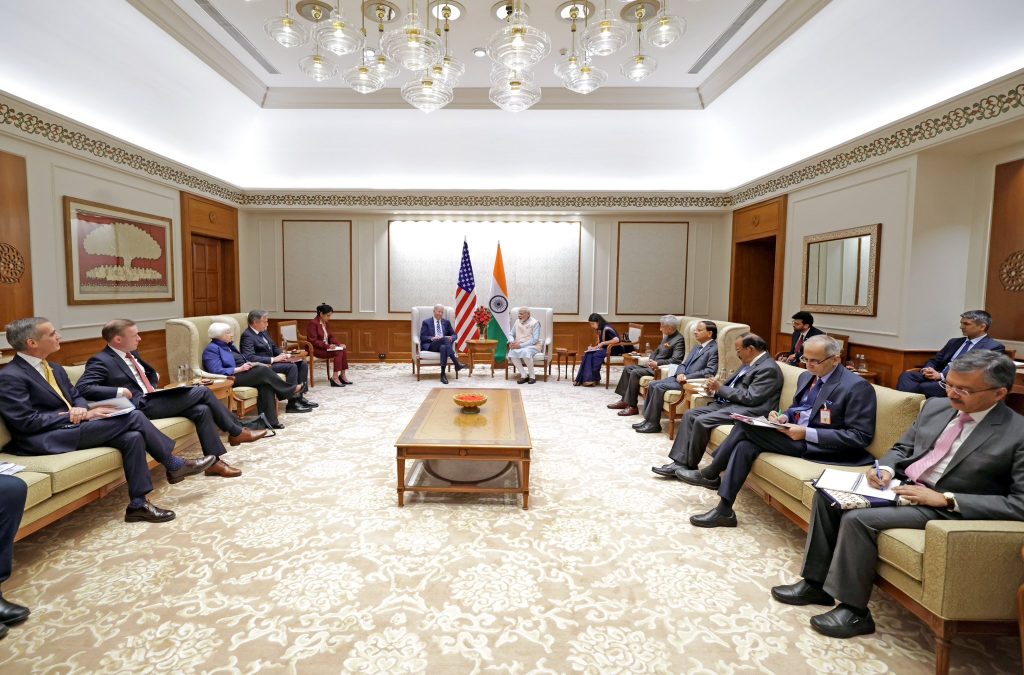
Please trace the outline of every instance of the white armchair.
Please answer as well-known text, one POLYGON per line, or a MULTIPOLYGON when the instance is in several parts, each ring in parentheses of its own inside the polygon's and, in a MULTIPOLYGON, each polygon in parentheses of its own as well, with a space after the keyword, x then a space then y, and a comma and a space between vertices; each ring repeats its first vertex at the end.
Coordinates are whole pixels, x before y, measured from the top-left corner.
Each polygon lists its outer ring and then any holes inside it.
MULTIPOLYGON (((527 307, 532 317, 536 319, 541 327, 539 351, 534 355, 534 366, 539 367, 546 383, 549 377, 553 355, 553 308, 545 307, 527 307)), ((509 315, 514 323, 518 317, 519 307, 512 307, 509 315)), ((505 379, 509 379, 509 368, 515 369, 510 362, 505 360, 505 379)))
MULTIPOLYGON (((411 357, 413 369, 416 379, 420 381, 421 369, 423 365, 440 367, 440 353, 432 352, 421 348, 420 339, 420 330, 422 322, 433 315, 433 306, 412 306, 411 311, 411 357)), ((445 306, 444 311, 444 318, 449 320, 454 327, 455 321, 455 311, 453 307, 445 306)), ((459 374, 455 372, 456 380, 459 374)))

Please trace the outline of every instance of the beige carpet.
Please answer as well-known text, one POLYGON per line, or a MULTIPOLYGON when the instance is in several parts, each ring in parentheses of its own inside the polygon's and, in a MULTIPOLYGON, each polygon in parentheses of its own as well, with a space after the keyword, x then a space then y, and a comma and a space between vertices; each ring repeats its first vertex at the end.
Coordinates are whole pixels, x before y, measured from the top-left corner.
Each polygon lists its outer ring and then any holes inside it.
MULTIPOLYGON (((17 544, 14 576, 3 588, 9 598, 32 606, 33 616, 0 643, 0 673, 405 673, 932 673, 934 647, 924 624, 877 592, 872 607, 879 633, 842 642, 818 636, 806 624, 814 609, 784 606, 770 600, 769 587, 796 579, 802 553, 803 533, 748 492, 740 498, 738 529, 698 530, 686 518, 713 506, 714 493, 654 477, 648 466, 662 462, 669 446, 666 435, 639 435, 604 405, 614 397, 603 389, 573 388, 564 381, 522 386, 534 446, 531 509, 523 512, 516 497, 409 496, 406 508, 396 507, 394 442, 428 390, 439 384, 434 374, 417 383, 405 365, 355 367, 355 388, 314 388, 318 413, 283 417, 288 426, 277 438, 237 448, 227 457, 246 472, 239 480, 197 477, 169 487, 160 475, 152 501, 178 512, 177 521, 159 525, 123 523, 124 488, 17 544)), ((952 671, 981 674, 1020 672, 1019 642, 1015 638, 957 639, 952 671)), ((461 377, 459 386, 510 387, 499 372, 498 377, 461 377)))

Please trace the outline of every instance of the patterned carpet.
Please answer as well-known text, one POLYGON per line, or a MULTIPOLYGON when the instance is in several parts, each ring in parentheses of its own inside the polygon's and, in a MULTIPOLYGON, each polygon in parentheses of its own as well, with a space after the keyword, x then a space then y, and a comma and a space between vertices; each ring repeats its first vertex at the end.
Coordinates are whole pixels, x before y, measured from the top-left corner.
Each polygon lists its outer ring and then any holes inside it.
MULTIPOLYGON (((405 509, 396 507, 394 442, 429 389, 439 385, 435 374, 417 383, 406 365, 355 367, 353 388, 315 387, 318 413, 283 417, 288 426, 277 438, 236 448, 227 458, 246 472, 240 479, 194 478, 170 487, 160 475, 152 501, 179 513, 175 522, 158 525, 123 523, 124 488, 17 544, 14 577, 3 587, 8 598, 31 605, 33 616, 0 643, 0 673, 566 673, 932 673, 933 643, 924 624, 877 592, 871 607, 880 632, 848 641, 829 640, 811 631, 806 621, 816 610, 773 603, 768 588, 797 578, 804 534, 749 492, 740 496, 738 529, 697 530, 686 519, 713 506, 714 493, 654 477, 647 468, 668 453, 667 435, 635 435, 628 423, 603 407, 615 397, 603 389, 573 388, 563 380, 521 387, 534 443, 531 509, 523 512, 517 498, 409 494, 405 509)), ((953 673, 1020 673, 1019 643, 1015 638, 957 639, 953 653, 953 673)), ((517 386, 479 375, 458 380, 459 386, 517 386)))

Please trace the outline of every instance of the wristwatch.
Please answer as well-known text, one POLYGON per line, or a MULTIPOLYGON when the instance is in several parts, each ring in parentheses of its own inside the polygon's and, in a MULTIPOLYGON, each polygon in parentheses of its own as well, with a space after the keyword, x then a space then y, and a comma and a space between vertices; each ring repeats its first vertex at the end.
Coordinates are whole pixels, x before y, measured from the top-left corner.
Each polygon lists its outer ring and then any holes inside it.
POLYGON ((946 501, 946 509, 949 511, 955 511, 957 507, 956 499, 954 493, 950 492, 944 492, 942 494, 946 501))

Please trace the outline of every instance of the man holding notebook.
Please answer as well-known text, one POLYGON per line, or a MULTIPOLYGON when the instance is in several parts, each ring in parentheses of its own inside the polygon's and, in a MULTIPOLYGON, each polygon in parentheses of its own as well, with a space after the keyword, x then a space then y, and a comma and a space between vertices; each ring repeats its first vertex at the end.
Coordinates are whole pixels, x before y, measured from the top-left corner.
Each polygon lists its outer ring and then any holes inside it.
POLYGON ((986 349, 967 353, 951 364, 944 385, 948 398, 929 398, 916 422, 875 467, 867 468, 869 484, 880 489, 894 477, 907 484, 893 490, 911 505, 879 507, 844 511, 831 507, 819 491, 813 502, 801 581, 771 589, 776 601, 794 605, 820 604, 831 607, 837 599, 840 605, 809 620, 813 629, 829 637, 846 638, 875 632, 875 626, 868 608, 878 557, 877 536, 883 530, 894 528, 924 529, 928 521, 937 519, 1024 520, 1024 418, 1008 408, 1004 401, 1015 379, 1015 366, 1007 356, 986 349))

